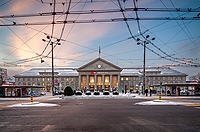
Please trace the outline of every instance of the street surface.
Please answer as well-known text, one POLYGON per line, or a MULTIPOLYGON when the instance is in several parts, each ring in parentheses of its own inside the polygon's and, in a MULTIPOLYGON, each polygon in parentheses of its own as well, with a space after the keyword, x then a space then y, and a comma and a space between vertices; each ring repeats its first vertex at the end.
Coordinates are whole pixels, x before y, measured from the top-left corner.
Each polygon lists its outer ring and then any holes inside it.
POLYGON ((165 97, 163 98, 175 102, 187 102, 183 105, 137 105, 136 103, 153 100, 155 97, 132 98, 112 99, 114 98, 104 99, 99 98, 83 99, 85 98, 76 99, 53 97, 48 97, 52 99, 49 99, 46 96, 42 97, 35 98, 35 101, 54 104, 58 104, 58 106, 49 107, 45 106, 41 107, 11 107, 11 104, 24 103, 30 101, 28 99, 4 100, 0 100, 0 132, 26 132, 35 131, 76 132, 162 132, 199 132, 200 128, 200 98, 173 98, 165 97))

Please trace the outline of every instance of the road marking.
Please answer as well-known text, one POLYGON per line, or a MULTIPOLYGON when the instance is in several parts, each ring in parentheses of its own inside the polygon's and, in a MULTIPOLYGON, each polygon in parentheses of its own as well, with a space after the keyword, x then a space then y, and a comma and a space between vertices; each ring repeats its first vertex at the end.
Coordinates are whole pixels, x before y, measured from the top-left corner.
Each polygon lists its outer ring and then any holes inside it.
POLYGON ((192 107, 198 109, 200 109, 200 103, 195 103, 193 104, 185 104, 185 106, 192 107))
POLYGON ((200 104, 185 104, 185 106, 198 107, 200 107, 200 104))
POLYGON ((8 106, 0 106, 0 110, 7 108, 11 108, 8 106))
POLYGON ((44 131, 49 131, 53 130, 54 126, 55 125, 47 125, 41 130, 44 131))
POLYGON ((195 108, 200 109, 200 105, 199 107, 195 107, 195 108))

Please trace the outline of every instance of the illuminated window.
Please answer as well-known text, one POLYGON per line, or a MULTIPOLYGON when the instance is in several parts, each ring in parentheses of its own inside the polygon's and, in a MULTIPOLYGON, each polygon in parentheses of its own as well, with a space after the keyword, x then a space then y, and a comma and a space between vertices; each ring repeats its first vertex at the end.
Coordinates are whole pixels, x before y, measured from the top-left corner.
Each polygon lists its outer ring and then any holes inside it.
POLYGON ((108 83, 109 81, 109 76, 105 76, 105 83, 108 83))

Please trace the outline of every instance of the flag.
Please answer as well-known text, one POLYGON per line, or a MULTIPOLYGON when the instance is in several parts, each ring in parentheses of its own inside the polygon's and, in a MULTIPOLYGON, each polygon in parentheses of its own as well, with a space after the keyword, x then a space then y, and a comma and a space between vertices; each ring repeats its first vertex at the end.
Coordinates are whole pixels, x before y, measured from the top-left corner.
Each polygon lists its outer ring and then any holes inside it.
POLYGON ((100 45, 99 48, 99 58, 101 53, 100 45))

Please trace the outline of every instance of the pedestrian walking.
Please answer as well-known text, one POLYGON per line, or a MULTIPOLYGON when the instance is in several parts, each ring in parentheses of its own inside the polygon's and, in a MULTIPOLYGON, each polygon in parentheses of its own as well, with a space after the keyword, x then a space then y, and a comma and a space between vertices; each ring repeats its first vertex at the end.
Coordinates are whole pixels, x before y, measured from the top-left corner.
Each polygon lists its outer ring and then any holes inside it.
POLYGON ((148 89, 145 89, 145 93, 147 97, 148 95, 148 89))
POLYGON ((167 91, 167 95, 171 96, 171 93, 169 89, 167 91))
POLYGON ((150 96, 152 96, 152 89, 150 87, 150 96))

